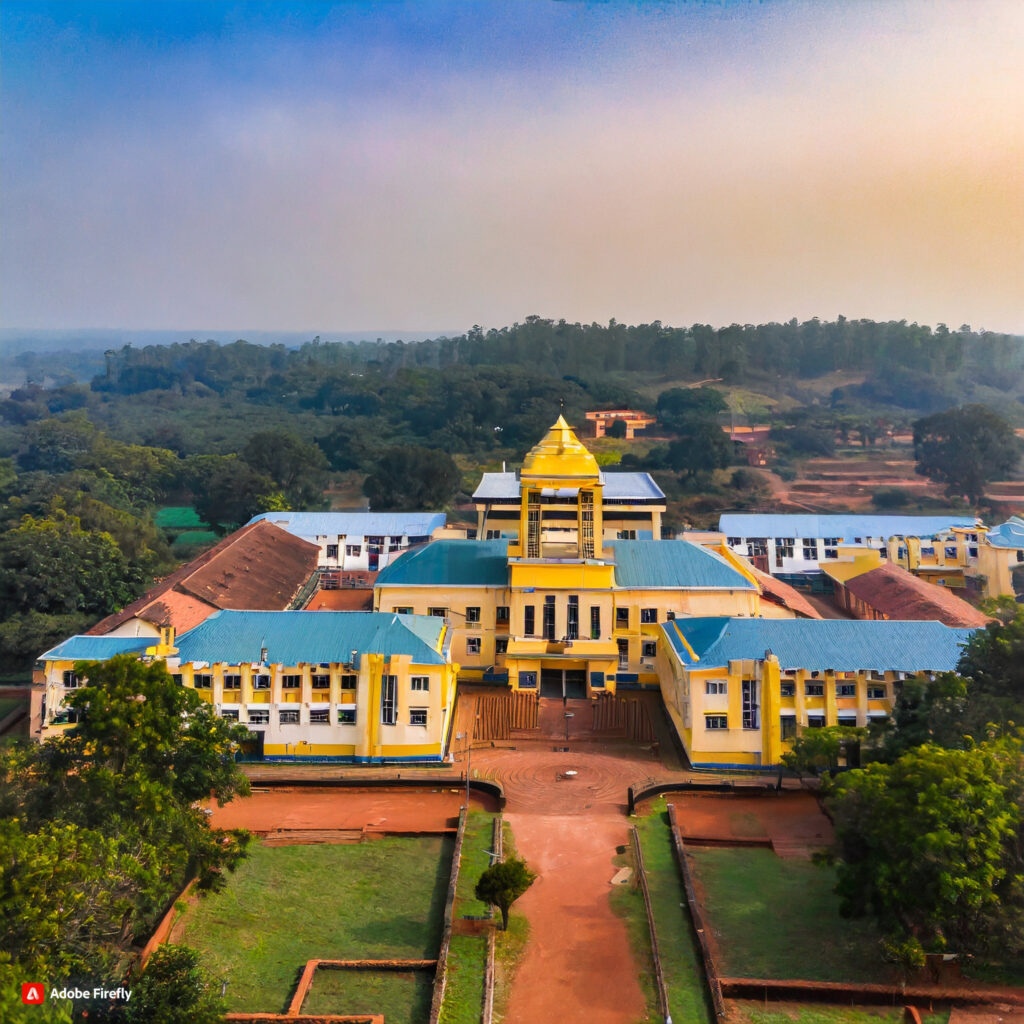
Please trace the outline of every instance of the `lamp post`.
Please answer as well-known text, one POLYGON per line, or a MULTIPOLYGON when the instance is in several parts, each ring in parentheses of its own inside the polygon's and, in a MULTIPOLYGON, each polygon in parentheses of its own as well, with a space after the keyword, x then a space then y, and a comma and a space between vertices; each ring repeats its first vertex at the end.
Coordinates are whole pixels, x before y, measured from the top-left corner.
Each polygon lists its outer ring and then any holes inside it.
POLYGON ((575 713, 566 711, 568 712, 564 712, 565 726, 565 737, 567 744, 569 740, 569 733, 570 719, 574 717, 575 713))

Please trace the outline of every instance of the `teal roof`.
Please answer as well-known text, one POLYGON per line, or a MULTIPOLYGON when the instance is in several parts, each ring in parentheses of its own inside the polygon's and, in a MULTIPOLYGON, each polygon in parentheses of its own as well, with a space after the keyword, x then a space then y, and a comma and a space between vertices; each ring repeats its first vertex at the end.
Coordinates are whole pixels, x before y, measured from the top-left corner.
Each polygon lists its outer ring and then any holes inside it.
POLYGON ((67 639, 41 656, 39 660, 50 661, 106 660, 119 654, 143 654, 148 647, 154 646, 160 642, 157 637, 137 637, 77 635, 67 639))
POLYGON ((643 541, 608 541, 605 546, 614 552, 616 586, 622 588, 652 588, 757 590, 756 585, 736 569, 718 553, 686 541, 677 540, 643 541))
POLYGON ((412 585, 435 586, 483 586, 502 587, 508 585, 507 540, 438 540, 419 548, 406 552, 379 573, 374 586, 412 585))
POLYGON ((747 618, 678 618, 661 626, 664 635, 683 664, 705 667, 725 667, 732 660, 761 660, 768 649, 778 657, 782 670, 805 669, 813 671, 885 670, 906 672, 955 670, 972 629, 955 629, 934 621, 771 619, 747 618), (681 640, 681 633, 697 656, 696 661, 681 640))
POLYGON ((436 649, 445 622, 442 618, 368 612, 298 611, 223 611, 215 613, 176 640, 180 662, 223 662, 229 664, 260 663, 262 648, 267 650, 267 663, 293 666, 302 663, 344 663, 350 661, 352 651, 390 655, 410 655, 415 664, 444 664, 448 658, 436 649))

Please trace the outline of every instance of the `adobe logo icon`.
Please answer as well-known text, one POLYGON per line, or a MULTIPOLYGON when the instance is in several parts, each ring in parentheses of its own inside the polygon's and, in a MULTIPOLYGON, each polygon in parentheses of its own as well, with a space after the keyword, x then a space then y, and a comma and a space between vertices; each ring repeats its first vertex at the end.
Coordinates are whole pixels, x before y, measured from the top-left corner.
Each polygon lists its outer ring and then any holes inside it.
POLYGON ((45 993, 44 986, 40 983, 23 983, 22 988, 22 1002, 26 1005, 38 1005, 43 1004, 45 997, 45 993))

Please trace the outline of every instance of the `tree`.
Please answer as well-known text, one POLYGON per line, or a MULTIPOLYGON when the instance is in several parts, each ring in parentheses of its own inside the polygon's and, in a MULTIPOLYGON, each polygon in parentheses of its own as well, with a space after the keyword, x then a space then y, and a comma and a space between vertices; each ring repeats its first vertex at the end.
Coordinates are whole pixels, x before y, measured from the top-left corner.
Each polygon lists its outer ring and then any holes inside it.
POLYGON ((327 462, 321 449, 289 432, 280 430, 270 430, 254 434, 242 451, 242 457, 253 469, 269 477, 284 494, 291 508, 300 509, 322 502, 327 462))
POLYGON ((679 439, 671 442, 667 450, 666 463, 673 470, 682 475, 685 480, 692 480, 703 474, 728 466, 732 457, 731 445, 727 436, 716 423, 709 421, 691 421, 679 439))
POLYGON ((965 495, 973 505, 981 501, 988 481, 1003 478, 1015 470, 1020 458, 1020 446, 1010 425, 992 410, 982 405, 968 405, 932 415, 916 421, 913 426, 916 472, 946 484, 947 493, 952 496, 965 495))
POLYGON ((793 741, 791 751, 782 755, 782 760, 786 767, 799 774, 835 773, 843 759, 847 761, 858 752, 859 744, 868 735, 865 728, 845 726, 808 729, 793 741))
POLYGON ((1024 792, 1024 772, 1020 740, 1003 739, 962 750, 945 750, 930 743, 907 752, 892 764, 877 763, 839 776, 826 786, 827 806, 835 824, 840 853, 837 890, 845 916, 873 916, 902 954, 944 951, 971 955, 995 949, 1013 952, 1024 946, 1024 863, 1021 856, 1021 799, 1024 792))
POLYGON ((702 387, 698 388, 674 388, 661 393, 657 401, 657 417, 662 426, 670 432, 679 433, 687 432, 694 421, 706 421, 717 422, 717 416, 728 409, 724 394, 713 388, 702 387))
POLYGON ((966 681, 954 673, 942 673, 934 681, 918 676, 908 678, 896 690, 892 714, 887 718, 871 725, 871 735, 876 744, 873 754, 883 761, 894 761, 911 749, 929 743, 948 748, 962 747, 964 743, 965 719, 968 703, 968 689, 966 681))
POLYGON ((461 474, 453 459, 446 452, 413 446, 395 446, 384 450, 373 473, 365 479, 363 489, 374 509, 404 511, 438 509, 450 504, 461 482, 461 474))
POLYGON ((627 434, 627 425, 625 421, 621 419, 616 419, 607 427, 606 434, 609 438, 620 439, 624 439, 627 434))
POLYGON ((536 877, 523 860, 512 857, 491 866, 483 872, 475 887, 475 897, 482 902, 496 906, 501 910, 503 930, 507 930, 509 911, 514 902, 526 892, 536 877))
POLYGON ((288 508, 285 497, 269 476, 258 471, 237 456, 211 456, 195 457, 189 460, 190 487, 195 496, 195 508, 200 517, 214 529, 222 534, 243 524, 260 512, 288 508))
POLYGON ((214 982, 201 965, 199 953, 190 947, 166 944, 157 948, 150 958, 141 976, 132 986, 132 998, 125 1008, 124 1017, 126 1024, 219 1024, 227 1008, 214 988, 214 982))

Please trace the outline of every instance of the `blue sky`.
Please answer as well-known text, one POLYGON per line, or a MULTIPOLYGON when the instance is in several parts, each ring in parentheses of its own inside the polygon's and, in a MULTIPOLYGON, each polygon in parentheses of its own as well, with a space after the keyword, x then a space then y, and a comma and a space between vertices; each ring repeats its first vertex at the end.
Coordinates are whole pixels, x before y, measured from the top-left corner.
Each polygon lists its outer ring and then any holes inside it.
POLYGON ((1024 331, 1024 5, 1011 0, 617 4, 547 3, 36 3, 6 0, 0 6, 3 76, 0 85, 0 308, 4 326, 329 330, 462 330, 474 323, 495 327, 532 313, 568 319, 724 323, 842 314, 1024 331))

